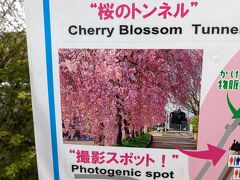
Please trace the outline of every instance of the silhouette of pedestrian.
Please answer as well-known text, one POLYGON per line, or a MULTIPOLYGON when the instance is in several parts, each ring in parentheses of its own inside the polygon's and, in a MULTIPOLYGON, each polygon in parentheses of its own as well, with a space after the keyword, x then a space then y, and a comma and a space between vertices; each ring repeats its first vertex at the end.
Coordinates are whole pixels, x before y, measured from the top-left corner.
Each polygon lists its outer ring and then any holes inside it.
POLYGON ((236 159, 236 165, 239 165, 240 161, 240 157, 238 156, 236 159))

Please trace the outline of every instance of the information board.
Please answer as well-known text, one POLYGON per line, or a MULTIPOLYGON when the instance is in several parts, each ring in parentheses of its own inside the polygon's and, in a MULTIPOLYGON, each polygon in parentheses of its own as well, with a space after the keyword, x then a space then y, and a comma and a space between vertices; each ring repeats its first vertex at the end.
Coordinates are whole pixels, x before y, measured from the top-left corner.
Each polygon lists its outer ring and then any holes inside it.
POLYGON ((26 0, 25 4, 30 72, 39 179, 70 179, 169 179, 210 179, 239 178, 239 166, 240 139, 239 134, 240 112, 239 74, 240 60, 240 0, 227 1, 221 0, 178 0, 172 1, 164 0, 134 1, 100 0, 96 1, 84 0, 26 0))

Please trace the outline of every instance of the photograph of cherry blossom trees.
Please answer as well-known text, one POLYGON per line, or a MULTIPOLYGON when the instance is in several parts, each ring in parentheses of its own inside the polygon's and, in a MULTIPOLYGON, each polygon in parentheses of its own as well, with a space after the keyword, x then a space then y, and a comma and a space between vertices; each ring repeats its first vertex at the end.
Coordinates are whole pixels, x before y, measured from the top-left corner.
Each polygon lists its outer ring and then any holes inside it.
POLYGON ((196 140, 197 128, 199 109, 203 50, 199 49, 59 49, 60 92, 61 98, 62 128, 63 143, 90 145, 156 148, 173 148, 196 149, 196 140))

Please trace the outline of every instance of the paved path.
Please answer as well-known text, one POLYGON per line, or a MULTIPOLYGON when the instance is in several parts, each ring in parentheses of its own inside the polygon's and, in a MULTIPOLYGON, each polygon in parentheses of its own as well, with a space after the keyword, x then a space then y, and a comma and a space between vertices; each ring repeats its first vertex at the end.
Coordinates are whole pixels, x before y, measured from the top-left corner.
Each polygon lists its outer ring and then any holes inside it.
POLYGON ((196 150, 197 148, 197 142, 193 140, 193 138, 189 133, 183 132, 168 132, 167 134, 154 132, 150 132, 150 133, 152 136, 152 141, 150 145, 150 148, 154 148, 171 149, 176 149, 181 148, 179 149, 196 150))

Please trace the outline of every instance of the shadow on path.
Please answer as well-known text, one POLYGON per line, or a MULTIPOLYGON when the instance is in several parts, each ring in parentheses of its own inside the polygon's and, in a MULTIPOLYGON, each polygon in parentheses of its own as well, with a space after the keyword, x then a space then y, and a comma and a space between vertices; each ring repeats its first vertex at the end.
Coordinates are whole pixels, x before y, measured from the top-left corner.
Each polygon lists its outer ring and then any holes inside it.
POLYGON ((150 144, 150 148, 154 148, 169 149, 179 149, 196 150, 197 148, 197 142, 193 139, 192 135, 186 132, 169 132, 166 134, 162 133, 150 132, 150 133, 152 136, 152 141, 150 144))

